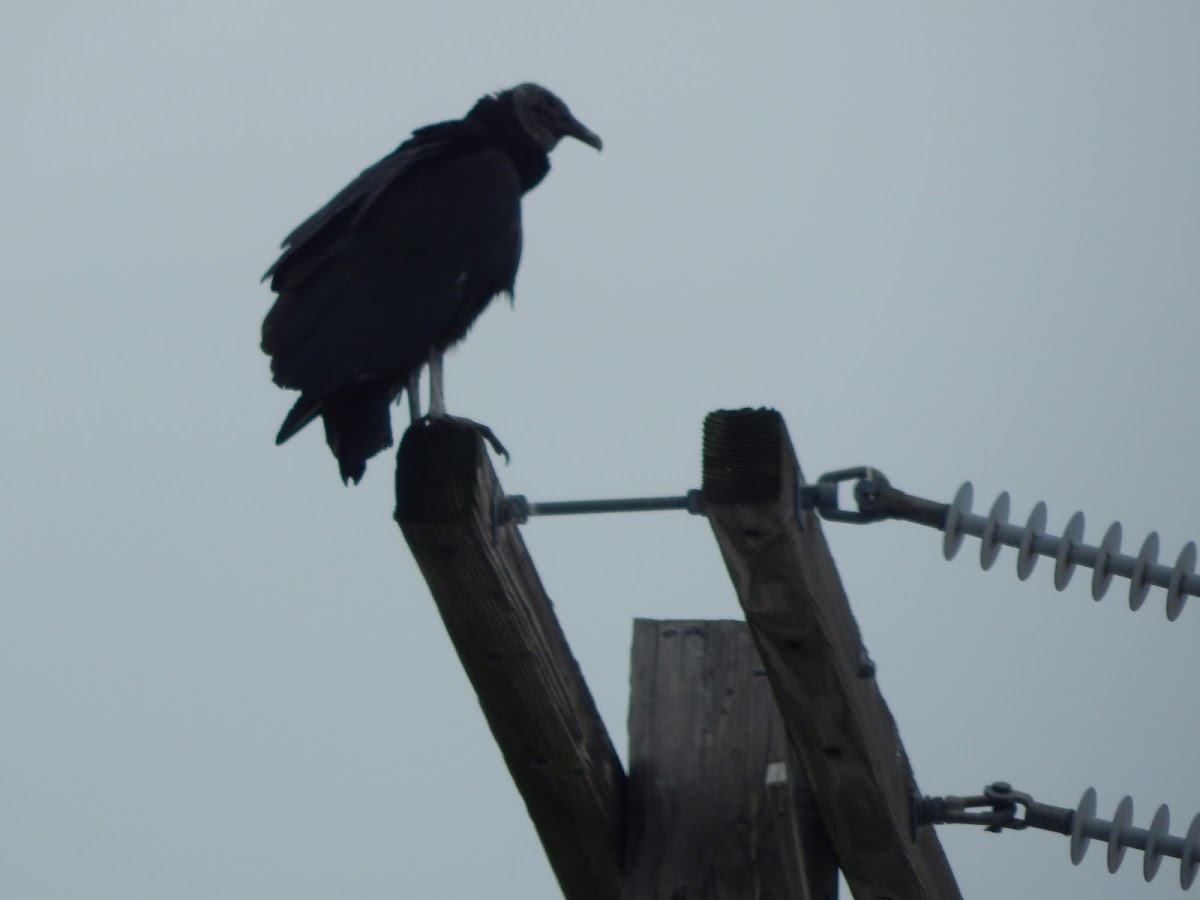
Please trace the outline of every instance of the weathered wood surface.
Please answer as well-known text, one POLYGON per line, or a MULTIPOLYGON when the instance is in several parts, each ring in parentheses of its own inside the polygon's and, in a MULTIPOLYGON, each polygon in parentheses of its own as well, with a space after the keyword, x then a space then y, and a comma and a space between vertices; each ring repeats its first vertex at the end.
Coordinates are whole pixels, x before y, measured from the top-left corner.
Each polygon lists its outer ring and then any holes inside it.
POLYGON ((705 508, 768 675, 791 740, 805 770, 841 868, 856 900, 948 900, 961 896, 933 828, 923 827, 914 840, 910 815, 916 784, 894 721, 873 677, 859 668, 864 655, 860 634, 816 515, 797 508, 797 488, 804 482, 784 422, 778 413, 767 409, 713 412, 705 422, 703 491, 705 508))
POLYGON ((565 897, 571 900, 615 900, 621 896, 624 774, 618 758, 516 526, 495 526, 492 508, 502 489, 477 431, 451 420, 416 424, 405 435, 397 457, 396 518, 426 580, 494 736, 536 828, 565 897))
POLYGON ((740 621, 638 621, 634 625, 629 723, 630 753, 626 900, 745 900, 833 900, 837 892, 836 865, 803 777, 767 786, 767 769, 796 771, 780 716, 746 624, 740 621))

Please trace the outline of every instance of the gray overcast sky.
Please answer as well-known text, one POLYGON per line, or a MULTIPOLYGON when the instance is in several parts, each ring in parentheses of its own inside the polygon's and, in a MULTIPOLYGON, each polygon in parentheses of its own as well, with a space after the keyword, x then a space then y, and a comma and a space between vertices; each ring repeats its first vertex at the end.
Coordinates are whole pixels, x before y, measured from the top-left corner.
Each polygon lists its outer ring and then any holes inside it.
MULTIPOLYGON (((0 396, 6 434, 0 496, 0 896, 16 899, 555 897, 554 881, 415 566, 391 519, 391 456, 376 457, 358 489, 344 489, 317 429, 278 449, 271 440, 291 398, 271 385, 257 332, 271 294, 256 282, 284 233, 419 124, 463 114, 480 94, 532 78, 554 89, 606 140, 604 154, 564 144, 548 180, 529 197, 515 311, 497 303, 448 362, 449 407, 493 426, 514 454, 504 486, 536 499, 670 493, 698 486, 700 421, 713 408, 767 404, 783 411, 808 474, 868 461, 910 491, 948 500, 964 478, 976 481, 978 510, 1008 488, 1017 519, 1045 498, 1053 530, 1083 508, 1093 541, 1119 517, 1130 549, 1158 528, 1167 559, 1200 533, 1194 347, 1200 316, 1200 7, 1191 2, 596 4, 550 3, 5 3, 0 15, 0 269, 0 396)), ((1048 802, 1069 806, 1093 783, 1105 816, 1128 791, 1140 825, 1166 800, 1180 834, 1200 807, 1195 706, 1200 601, 1168 624, 1161 590, 1131 614, 1121 584, 1096 605, 1082 576, 1059 596, 1045 561, 1024 585, 1013 576, 1013 553, 983 574, 971 541, 952 565, 940 560, 940 535, 907 524, 825 529, 924 792, 969 793, 1000 777, 1048 802)), ((735 617, 738 606, 704 520, 662 514, 530 523, 525 535, 617 746, 624 748, 631 618, 735 617)), ((990 835, 958 825, 940 833, 966 897, 1162 897, 1179 893, 1176 863, 1144 886, 1137 852, 1111 877, 1098 847, 1074 870, 1063 838, 1042 833, 990 835)))

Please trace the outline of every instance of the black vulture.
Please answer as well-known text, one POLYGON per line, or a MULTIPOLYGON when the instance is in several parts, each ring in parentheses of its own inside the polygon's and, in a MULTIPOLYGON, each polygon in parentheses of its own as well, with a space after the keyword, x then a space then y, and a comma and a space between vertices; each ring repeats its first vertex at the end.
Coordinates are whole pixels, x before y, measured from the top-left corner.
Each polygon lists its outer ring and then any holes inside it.
POLYGON ((407 388, 412 417, 421 416, 416 387, 422 365, 430 364, 430 417, 445 415, 442 381, 442 353, 460 340, 495 295, 512 294, 522 246, 520 197, 541 182, 550 169, 548 154, 563 137, 573 137, 599 150, 602 140, 577 120, 558 96, 535 84, 527 83, 481 98, 463 118, 420 127, 393 152, 369 168, 283 240, 283 253, 264 276, 278 295, 262 326, 262 350, 270 356, 274 383, 302 393, 283 422, 275 442, 280 445, 319 415, 344 482, 361 480, 367 459, 392 444, 390 405, 407 388))

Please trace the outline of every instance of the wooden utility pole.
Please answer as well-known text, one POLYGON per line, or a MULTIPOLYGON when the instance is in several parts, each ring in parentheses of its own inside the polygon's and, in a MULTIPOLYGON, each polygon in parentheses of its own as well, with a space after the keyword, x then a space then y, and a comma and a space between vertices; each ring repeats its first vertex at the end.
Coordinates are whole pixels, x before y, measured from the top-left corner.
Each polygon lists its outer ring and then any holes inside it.
POLYGON ((812 800, 811 790, 800 776, 788 745, 785 730, 746 624, 741 621, 638 621, 634 625, 629 723, 630 743, 626 900, 681 898, 692 900, 833 900, 837 892, 837 868, 812 800))
POLYGON ((567 900, 617 900, 621 895, 624 774, 619 760, 516 526, 497 524, 495 512, 501 489, 479 434, 467 425, 446 419, 414 425, 406 432, 398 454, 396 519, 430 587, 449 634, 531 818, 567 900))
POLYGON ((720 900, 739 897, 832 899, 834 857, 858 900, 962 900, 932 828, 914 831, 910 815, 917 787, 815 516, 797 503, 803 480, 782 420, 774 411, 714 412, 705 425, 703 502, 748 622, 637 623, 630 721, 631 781, 625 775, 515 524, 502 518, 502 490, 477 430, 453 419, 419 423, 407 430, 398 455, 396 518, 415 556, 567 900, 720 900))
POLYGON ((856 900, 958 900, 960 893, 934 830, 925 826, 914 836, 912 805, 917 786, 894 721, 878 687, 842 585, 816 515, 799 507, 799 489, 805 484, 782 417, 771 410, 743 410, 712 413, 705 422, 703 460, 704 505, 794 747, 806 772, 840 865, 856 900))

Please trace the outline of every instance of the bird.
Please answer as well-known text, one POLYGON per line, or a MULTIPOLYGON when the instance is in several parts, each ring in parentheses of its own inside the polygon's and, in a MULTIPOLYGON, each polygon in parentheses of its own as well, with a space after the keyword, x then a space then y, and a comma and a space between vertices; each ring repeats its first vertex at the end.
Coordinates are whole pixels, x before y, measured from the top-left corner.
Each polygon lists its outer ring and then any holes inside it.
MULTIPOLYGON (((429 419, 446 416, 442 354, 465 337, 473 323, 496 296, 513 294, 522 248, 521 198, 549 174, 549 153, 567 136, 601 151, 602 139, 578 120, 560 98, 539 84, 525 83, 481 97, 462 118, 419 127, 392 152, 367 169, 283 239, 280 256, 263 276, 276 296, 262 324, 261 348, 268 356, 275 385, 301 392, 277 433, 276 444, 282 444, 319 416, 344 484, 361 481, 368 459, 393 444, 389 407, 407 390, 411 420, 422 419, 417 389, 422 368, 429 365, 429 419)), ((489 429, 478 427, 502 451, 489 429)))

